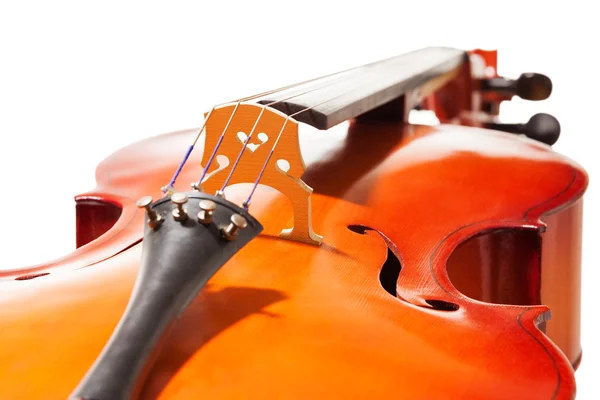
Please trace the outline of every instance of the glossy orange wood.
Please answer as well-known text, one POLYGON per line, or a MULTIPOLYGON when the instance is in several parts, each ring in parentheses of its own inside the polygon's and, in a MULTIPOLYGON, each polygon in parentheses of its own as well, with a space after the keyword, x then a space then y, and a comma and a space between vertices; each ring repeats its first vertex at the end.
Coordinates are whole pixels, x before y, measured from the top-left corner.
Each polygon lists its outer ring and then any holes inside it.
POLYGON ((583 198, 568 208, 544 217, 544 222, 548 226, 543 236, 544 244, 542 248, 542 284, 540 292, 542 304, 549 306, 552 311, 553 318, 547 322, 546 332, 568 357, 573 365, 577 366, 581 360, 580 327, 581 309, 581 259, 583 198))
MULTIPOLYGON (((300 135, 307 166, 303 179, 313 187, 313 221, 315 229, 325 237, 320 247, 280 239, 277 234, 293 218, 288 200, 277 192, 261 186, 250 209, 266 230, 226 264, 213 278, 178 321, 153 368, 141 397, 145 399, 241 398, 373 398, 380 396, 408 399, 569 399, 575 394, 574 373, 568 358, 534 323, 549 310, 544 306, 493 305, 466 297, 454 288, 445 269, 447 260, 458 245, 483 230, 515 227, 541 229, 543 215, 575 202, 584 192, 588 180, 582 168, 532 140, 474 128, 449 126, 429 127, 358 123, 338 126, 328 133, 305 130, 300 135), (379 275, 389 247, 402 263, 395 297, 381 288, 379 275), (458 305, 457 311, 432 310, 427 301, 443 301, 458 305), (360 235, 347 227, 358 224, 372 229, 360 235)), ((195 132, 191 130, 148 139, 117 152, 98 167, 98 187, 82 197, 97 197, 122 204, 124 210, 117 224, 104 235, 56 263, 3 273, 0 277, 0 398, 55 399, 68 397, 108 340, 126 305, 135 280, 141 250, 142 216, 132 204, 141 195, 159 196, 159 187, 167 182, 195 132), (18 276, 33 272, 50 274, 33 279, 14 281, 18 276)), ((178 182, 193 182, 200 175, 201 148, 191 158, 178 182)), ((241 204, 250 186, 241 184, 228 188, 227 198, 241 204)))
POLYGON ((542 235, 537 229, 499 230, 484 232, 460 244, 447 261, 447 270, 451 281, 460 292, 470 297, 481 301, 502 304, 537 305, 543 304, 551 308, 551 319, 542 323, 541 328, 562 350, 575 367, 579 364, 581 357, 580 330, 581 270, 581 242, 583 201, 579 200, 575 203, 543 217, 545 227, 542 235))

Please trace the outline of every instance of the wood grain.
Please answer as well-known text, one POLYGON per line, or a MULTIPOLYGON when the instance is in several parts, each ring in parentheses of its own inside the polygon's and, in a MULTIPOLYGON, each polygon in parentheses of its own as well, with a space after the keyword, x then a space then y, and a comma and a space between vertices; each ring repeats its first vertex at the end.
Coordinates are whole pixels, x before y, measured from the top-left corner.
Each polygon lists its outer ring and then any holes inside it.
MULTIPOLYGON (((320 247, 279 239, 278 232, 294 218, 287 197, 264 186, 257 194, 251 211, 266 228, 262 234, 228 262, 183 314, 157 360, 142 395, 142 399, 239 398, 358 398, 442 399, 449 398, 496 399, 572 399, 576 388, 571 362, 554 342, 535 327, 549 307, 489 304, 466 297, 454 288, 446 273, 446 262, 458 245, 483 230, 506 228, 542 229, 542 216, 576 202, 586 188, 588 178, 579 166, 535 142, 510 135, 472 128, 447 126, 429 127, 354 123, 327 136, 311 130, 303 134, 307 184, 313 187, 314 228, 325 237, 320 247), (382 288, 378 276, 390 248, 402 263, 395 297, 382 288), (436 310, 429 305, 431 300, 456 304, 457 311, 436 310), (348 229, 349 224, 372 228, 361 234, 348 229), (361 161, 349 168, 348 159, 361 161)), ((0 283, 0 382, 0 398, 52 399, 67 398, 108 340, 126 305, 137 274, 141 244, 117 253, 101 236, 95 249, 90 242, 62 261, 34 268, 50 275, 15 282, 16 272, 4 274, 0 283), (87 251, 95 255, 78 263, 87 251)), ((113 199, 154 194, 178 166, 182 143, 189 143, 196 131, 191 130, 145 140, 114 154, 100 166, 95 196, 113 199)), ((123 249, 142 236, 143 221, 133 204, 122 202, 123 214, 116 226, 126 226, 130 235, 119 237, 123 249)), ((198 179, 202 152, 197 152, 181 173, 183 183, 198 179)), ((249 185, 239 184, 227 189, 227 198, 239 204, 248 195, 249 185)), ((556 307, 556 318, 566 311, 556 307)))
MULTIPOLYGON (((243 184, 254 184, 262 172, 259 183, 275 189, 287 196, 293 207, 293 224, 282 231, 280 237, 316 245, 321 243, 322 237, 314 232, 312 225, 311 188, 301 180, 305 167, 300 148, 298 134, 298 124, 281 113, 257 104, 242 104, 237 107, 233 105, 224 106, 214 109, 207 121, 205 141, 206 148, 215 149, 224 131, 225 136, 215 154, 217 158, 222 157, 223 161, 228 160, 220 166, 215 162, 211 165, 207 177, 202 183, 203 190, 211 194, 220 189, 231 173, 228 185, 243 184), (248 145, 243 151, 243 145, 248 137, 248 145), (235 162, 240 154, 239 162, 234 169, 235 162), (278 138, 277 146, 273 146, 278 138), (284 170, 281 166, 289 168, 284 170)), ((202 165, 207 165, 212 152, 204 152, 202 165)))

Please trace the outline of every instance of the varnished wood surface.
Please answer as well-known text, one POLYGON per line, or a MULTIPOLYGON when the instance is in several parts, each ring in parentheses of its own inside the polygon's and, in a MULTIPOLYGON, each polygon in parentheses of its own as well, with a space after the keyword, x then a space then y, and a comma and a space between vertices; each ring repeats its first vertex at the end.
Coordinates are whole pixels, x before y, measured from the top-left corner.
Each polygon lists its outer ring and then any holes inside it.
POLYGON ((543 236, 545 243, 542 249, 542 272, 541 303, 551 308, 553 318, 547 322, 546 332, 563 351, 574 365, 578 365, 581 360, 582 352, 580 341, 581 302, 581 267, 583 198, 566 209, 552 214, 544 218, 547 229, 543 236))
POLYGON ((423 95, 427 95, 453 78, 467 60, 466 52, 457 49, 440 47, 429 47, 359 67, 287 90, 269 95, 260 100, 261 105, 273 103, 272 107, 288 115, 307 109, 294 118, 319 129, 328 129, 342 122, 355 118, 419 88, 423 88, 423 95))
MULTIPOLYGON (((207 121, 205 146, 210 149, 218 147, 215 158, 208 171, 206 179, 202 183, 203 190, 209 193, 215 193, 223 187, 225 181, 229 178, 228 185, 234 185, 240 183, 254 183, 262 171, 260 182, 280 192, 287 197, 292 204, 293 212, 293 225, 287 227, 280 233, 281 237, 317 245, 321 242, 321 236, 312 229, 311 188, 300 179, 305 171, 298 135, 298 123, 281 113, 257 104, 226 105, 214 109, 207 121), (248 141, 246 149, 238 164, 235 163, 246 139, 248 141), (226 128, 226 134, 220 143, 221 135, 226 128), (273 149, 272 157, 268 156, 273 149), (280 166, 280 162, 287 163, 280 166)), ((212 152, 206 152, 200 165, 208 165, 212 152)))
MULTIPOLYGON (((315 230, 325 236, 320 247, 280 239, 277 235, 293 216, 287 199, 276 191, 261 187, 250 210, 266 228, 264 233, 242 250, 212 279, 181 318, 156 363, 143 394, 143 399, 238 398, 372 398, 380 396, 408 399, 570 399, 576 391, 570 360, 534 323, 549 310, 544 306, 493 305, 467 298, 454 288, 446 271, 446 261, 457 246, 471 236, 489 229, 519 227, 540 228, 545 214, 575 202, 584 192, 588 179, 579 166, 533 141, 473 128, 354 124, 326 133, 307 131, 303 145, 307 168, 303 178, 314 188, 313 211, 315 230), (402 263, 395 297, 384 290, 378 279, 389 247, 402 263), (427 300, 444 301, 459 306, 455 312, 431 309, 427 300), (347 228, 351 225, 370 227, 363 235, 347 228)), ((0 398, 59 399, 69 395, 104 346, 126 305, 138 268, 141 244, 126 249, 141 238, 142 215, 133 208, 132 201, 147 193, 158 197, 158 188, 168 180, 194 130, 144 140, 114 154, 98 167, 95 196, 122 203, 125 210, 118 223, 102 237, 56 263, 2 273, 0 285, 0 382, 0 398), (13 280, 31 270, 50 274, 29 280, 13 280)), ((182 182, 194 181, 199 173, 200 150, 183 171, 182 182)), ((249 185, 239 184, 228 189, 228 198, 239 203, 246 197, 249 185)))
POLYGON ((461 293, 480 301, 500 304, 545 305, 551 309, 551 318, 543 322, 540 327, 561 349, 575 367, 579 364, 581 357, 580 330, 581 316, 581 243, 583 199, 580 200, 543 218, 545 232, 541 235, 538 229, 498 230, 485 232, 460 244, 448 260, 447 269, 449 277, 453 284, 461 293))

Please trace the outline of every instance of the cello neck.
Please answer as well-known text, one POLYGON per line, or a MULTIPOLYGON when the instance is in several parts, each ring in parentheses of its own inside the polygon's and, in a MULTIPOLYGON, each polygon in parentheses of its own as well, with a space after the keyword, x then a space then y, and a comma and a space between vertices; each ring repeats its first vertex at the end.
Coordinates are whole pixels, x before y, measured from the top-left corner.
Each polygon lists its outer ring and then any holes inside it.
POLYGON ((273 93, 260 99, 259 104, 268 105, 288 115, 295 114, 294 119, 322 130, 330 128, 344 121, 358 117, 414 92, 418 92, 410 105, 412 106, 426 95, 430 94, 457 76, 464 63, 468 62, 467 52, 451 48, 437 47, 429 47, 345 71, 335 75, 317 79, 290 89, 273 93))

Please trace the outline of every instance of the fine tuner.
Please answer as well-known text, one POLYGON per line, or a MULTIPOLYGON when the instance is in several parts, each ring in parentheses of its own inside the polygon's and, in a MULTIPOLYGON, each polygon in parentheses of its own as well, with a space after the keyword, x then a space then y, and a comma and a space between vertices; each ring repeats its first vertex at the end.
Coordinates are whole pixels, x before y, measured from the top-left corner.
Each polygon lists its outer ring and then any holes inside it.
MULTIPOLYGON (((151 196, 144 196, 136 203, 138 208, 145 209, 146 213, 147 224, 150 229, 157 230, 165 220, 165 218, 160 211, 154 210, 151 196)), ((237 213, 232 213, 227 224, 221 226, 220 231, 223 239, 230 241, 236 238, 240 230, 245 228, 248 224, 247 220, 241 215, 237 213)), ((170 197, 171 203, 176 206, 169 212, 174 221, 183 222, 188 219, 188 211, 185 206, 188 201, 188 195, 182 192, 175 192, 170 197)), ((210 225, 213 221, 213 215, 217 207, 216 203, 209 199, 201 199, 198 203, 199 210, 197 214, 197 219, 200 224, 205 225, 210 225)))

